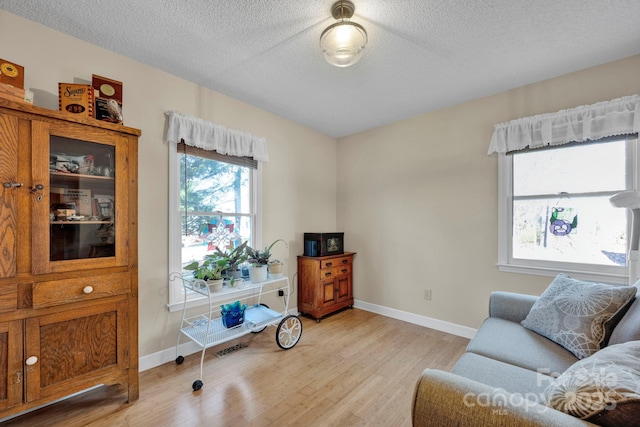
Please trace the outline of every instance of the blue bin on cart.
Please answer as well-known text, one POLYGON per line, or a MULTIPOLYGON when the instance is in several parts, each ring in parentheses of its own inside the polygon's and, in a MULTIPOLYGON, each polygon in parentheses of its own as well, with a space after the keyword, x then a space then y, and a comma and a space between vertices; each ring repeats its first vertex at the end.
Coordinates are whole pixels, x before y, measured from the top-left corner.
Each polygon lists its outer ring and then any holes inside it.
POLYGON ((231 328, 239 325, 244 322, 244 313, 247 306, 246 304, 241 304, 237 301, 231 304, 221 305, 221 312, 222 322, 225 328, 231 328))

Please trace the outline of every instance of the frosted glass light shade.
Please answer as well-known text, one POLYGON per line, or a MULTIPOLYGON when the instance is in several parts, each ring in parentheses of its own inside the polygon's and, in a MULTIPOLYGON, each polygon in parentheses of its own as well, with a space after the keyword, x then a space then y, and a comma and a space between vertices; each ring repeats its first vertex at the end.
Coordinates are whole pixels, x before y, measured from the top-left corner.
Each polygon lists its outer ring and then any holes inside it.
POLYGON ((363 51, 368 41, 367 33, 361 25, 347 20, 344 20, 333 24, 324 30, 320 38, 320 43, 324 56, 328 63, 338 67, 346 67, 354 64, 360 60, 362 51, 363 51))

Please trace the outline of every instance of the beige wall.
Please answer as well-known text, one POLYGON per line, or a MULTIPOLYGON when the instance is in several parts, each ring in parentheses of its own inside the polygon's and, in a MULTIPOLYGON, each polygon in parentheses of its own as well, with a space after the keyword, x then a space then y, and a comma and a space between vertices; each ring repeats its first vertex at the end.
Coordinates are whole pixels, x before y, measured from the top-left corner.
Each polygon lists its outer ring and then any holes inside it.
POLYGON ((488 298, 491 291, 500 290, 538 294, 551 282, 549 277, 502 273, 497 270, 497 157, 486 155, 494 124, 514 119, 640 93, 640 55, 512 90, 339 139, 338 147, 338 228, 345 231, 345 247, 358 252, 354 267, 354 292, 358 300, 415 314, 476 328, 487 315, 488 298), (431 302, 423 299, 424 288, 433 289, 431 302))
POLYGON ((290 274, 295 271, 296 255, 303 253, 302 232, 313 230, 331 230, 336 228, 336 140, 287 120, 116 54, 78 40, 0 10, 0 57, 25 66, 25 87, 34 91, 36 105, 57 110, 57 82, 73 82, 78 79, 90 82, 92 73, 122 81, 124 88, 124 124, 143 130, 139 145, 139 315, 140 355, 144 356, 175 346, 180 313, 169 313, 166 307, 168 300, 168 147, 164 141, 165 111, 173 110, 207 119, 228 127, 245 131, 266 138, 271 161, 263 167, 263 242, 270 242, 281 237, 289 242, 289 249, 278 248, 278 255, 289 253, 284 263, 290 274), (322 174, 313 172, 312 165, 322 164, 322 174))
POLYGON ((139 174, 140 310, 140 355, 145 356, 174 346, 180 313, 167 312, 167 204, 167 145, 163 141, 165 125, 164 111, 171 110, 194 115, 267 138, 271 160, 263 169, 264 242, 282 238, 289 241, 288 273, 295 271, 295 256, 302 253, 303 231, 345 231, 345 250, 357 251, 354 279, 355 297, 361 301, 476 328, 486 315, 488 295, 493 289, 539 294, 551 280, 545 277, 500 273, 495 266, 497 250, 497 159, 486 155, 494 124, 512 119, 582 105, 640 92, 640 55, 399 122, 348 137, 338 141, 264 111, 92 45, 80 41, 0 10, 1 57, 26 66, 26 86, 34 91, 36 104, 57 110, 57 82, 89 80, 93 73, 124 81, 124 124, 141 129, 139 174), (422 300, 424 288, 433 289, 433 301, 422 300), (322 164, 322 173, 314 171, 313 165, 322 164))

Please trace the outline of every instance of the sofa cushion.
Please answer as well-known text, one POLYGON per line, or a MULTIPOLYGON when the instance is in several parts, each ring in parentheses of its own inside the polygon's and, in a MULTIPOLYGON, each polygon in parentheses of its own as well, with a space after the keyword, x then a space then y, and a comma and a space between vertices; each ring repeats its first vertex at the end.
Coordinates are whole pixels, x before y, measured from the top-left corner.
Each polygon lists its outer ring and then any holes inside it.
POLYGON ((640 398, 640 341, 633 341, 626 343, 613 345, 577 362, 552 382, 543 393, 541 402, 555 409, 600 425, 609 426, 640 426, 640 398))
POLYGON ((590 356, 602 348, 606 343, 613 328, 613 323, 621 318, 621 312, 627 309, 631 301, 635 298, 636 288, 632 286, 617 286, 574 279, 564 274, 558 274, 553 281, 536 302, 525 319, 521 322, 523 326, 548 338, 561 345, 570 351, 580 359, 590 356))
POLYGON ((452 370, 453 373, 496 388, 502 389, 510 393, 516 393, 529 400, 539 402, 542 393, 554 379, 546 375, 473 353, 467 352, 461 356, 452 370))
POLYGON ((519 323, 499 318, 488 318, 483 323, 476 334, 467 347, 467 351, 494 359, 513 365, 554 376, 557 376, 578 360, 573 354, 561 346, 546 338, 532 331, 525 328, 519 323))

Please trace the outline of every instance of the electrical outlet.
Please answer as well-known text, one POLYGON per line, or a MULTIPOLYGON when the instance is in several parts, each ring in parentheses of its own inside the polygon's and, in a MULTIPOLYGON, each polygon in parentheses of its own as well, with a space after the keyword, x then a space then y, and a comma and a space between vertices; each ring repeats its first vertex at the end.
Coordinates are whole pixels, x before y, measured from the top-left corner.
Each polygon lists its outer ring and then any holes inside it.
POLYGON ((432 298, 432 290, 430 289, 424 289, 424 300, 431 300, 432 298))
POLYGON ((284 291, 283 289, 279 289, 278 292, 278 296, 283 297, 284 295, 284 291))

